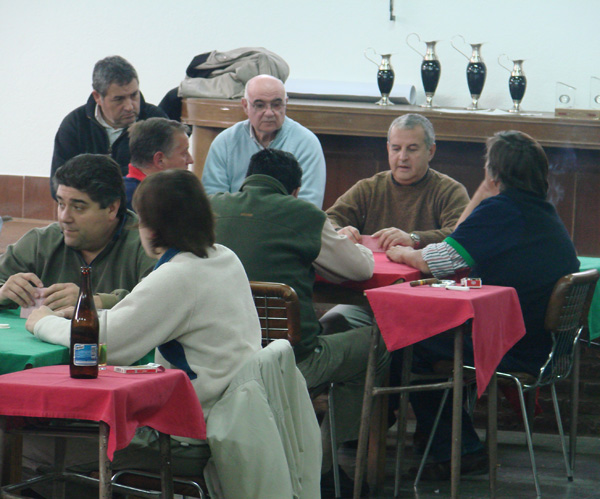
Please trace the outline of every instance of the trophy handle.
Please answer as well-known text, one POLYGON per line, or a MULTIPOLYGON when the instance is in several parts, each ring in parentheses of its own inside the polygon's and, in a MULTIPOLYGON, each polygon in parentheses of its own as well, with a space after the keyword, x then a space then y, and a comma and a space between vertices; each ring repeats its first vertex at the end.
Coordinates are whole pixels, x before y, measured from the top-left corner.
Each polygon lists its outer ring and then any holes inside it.
POLYGON ((467 43, 463 36, 459 34, 460 35, 455 35, 455 36, 451 38, 451 44, 454 49, 460 53, 468 60, 470 60, 470 57, 461 50, 455 45, 454 40, 455 38, 459 38, 462 39, 463 44, 465 44, 466 46, 467 43))
POLYGON ((498 58, 498 64, 509 72, 512 72, 512 70, 503 64, 501 61, 503 57, 510 61, 510 58, 505 54, 501 54, 498 58))
POLYGON ((378 66, 380 65, 380 63, 375 61, 368 56, 367 53, 372 50, 373 54, 378 55, 374 48, 370 47, 364 50, 364 55, 366 59, 378 66))
POLYGON ((419 36, 418 34, 413 32, 408 35, 407 36, 405 40, 407 45, 414 51, 422 58, 426 57, 425 56, 425 55, 415 48, 415 47, 410 44, 409 39, 410 37, 414 35, 417 38, 419 42, 421 41, 419 36))

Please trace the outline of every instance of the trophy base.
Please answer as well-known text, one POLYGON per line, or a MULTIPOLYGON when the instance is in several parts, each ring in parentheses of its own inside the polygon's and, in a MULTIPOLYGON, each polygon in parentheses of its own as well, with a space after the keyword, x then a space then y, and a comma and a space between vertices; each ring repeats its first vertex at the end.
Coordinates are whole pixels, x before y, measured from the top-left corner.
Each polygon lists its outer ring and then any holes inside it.
POLYGON ((387 97, 383 97, 375 103, 376 105, 383 106, 389 106, 396 105, 387 97))

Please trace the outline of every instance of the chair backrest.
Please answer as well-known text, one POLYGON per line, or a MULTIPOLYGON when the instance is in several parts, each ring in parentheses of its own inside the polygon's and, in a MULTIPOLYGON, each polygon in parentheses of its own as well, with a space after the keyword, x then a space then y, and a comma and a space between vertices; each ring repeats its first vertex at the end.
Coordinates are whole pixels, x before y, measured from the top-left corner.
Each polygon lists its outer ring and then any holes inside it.
POLYGON ((292 346, 298 344, 301 338, 300 311, 300 305, 298 297, 294 289, 286 284, 268 282, 250 281, 252 291, 261 326, 263 347, 276 339, 287 339, 292 346))
POLYGON ((553 347, 548 360, 542 369, 538 384, 543 385, 548 384, 569 375, 573 362, 573 358, 575 351, 575 346, 583 329, 587 324, 587 319, 596 284, 599 278, 599 273, 595 269, 563 276, 556 284, 549 301, 545 319, 545 328, 553 337, 553 347))

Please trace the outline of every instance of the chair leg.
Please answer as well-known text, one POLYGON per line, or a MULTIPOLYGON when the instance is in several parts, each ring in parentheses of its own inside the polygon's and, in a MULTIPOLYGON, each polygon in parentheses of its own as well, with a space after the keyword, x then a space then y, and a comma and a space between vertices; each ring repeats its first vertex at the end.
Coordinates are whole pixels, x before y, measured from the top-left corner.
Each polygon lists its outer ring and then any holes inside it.
POLYGON ((561 416, 557 397, 556 392, 555 386, 554 382, 551 386, 551 390, 554 409, 559 433, 561 441, 561 446, 567 474, 568 481, 573 481, 573 475, 572 470, 570 466, 565 436, 564 434, 561 416))
POLYGON ((576 451, 579 399, 580 364, 581 348, 579 340, 574 346, 575 350, 571 378, 570 419, 569 454, 569 465, 571 472, 570 481, 572 481, 574 472, 576 451))
POLYGON ((537 494, 537 497, 541 497, 541 493, 535 460, 533 448, 532 437, 529 424, 529 420, 526 408, 525 400, 521 383, 516 379, 512 378, 515 382, 517 386, 521 408, 523 415, 523 420, 529 452, 535 486, 537 494))
POLYGON ((341 498, 340 478, 339 475, 338 458, 337 439, 335 422, 334 395, 334 383, 330 383, 328 397, 328 411, 330 431, 333 473, 334 477, 334 489, 336 498, 341 498))

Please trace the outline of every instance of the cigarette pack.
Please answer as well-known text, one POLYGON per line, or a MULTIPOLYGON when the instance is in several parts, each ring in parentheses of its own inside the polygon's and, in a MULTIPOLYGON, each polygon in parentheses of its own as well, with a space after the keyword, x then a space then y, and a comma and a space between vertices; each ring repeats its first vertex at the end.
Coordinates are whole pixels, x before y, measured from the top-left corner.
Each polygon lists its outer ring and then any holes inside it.
POLYGON ((128 366, 114 366, 114 372, 132 374, 137 374, 156 373, 164 371, 164 367, 158 364, 146 364, 148 365, 128 366))
POLYGON ((462 278, 461 281, 461 285, 466 287, 473 288, 481 288, 482 286, 482 282, 481 278, 462 278))

